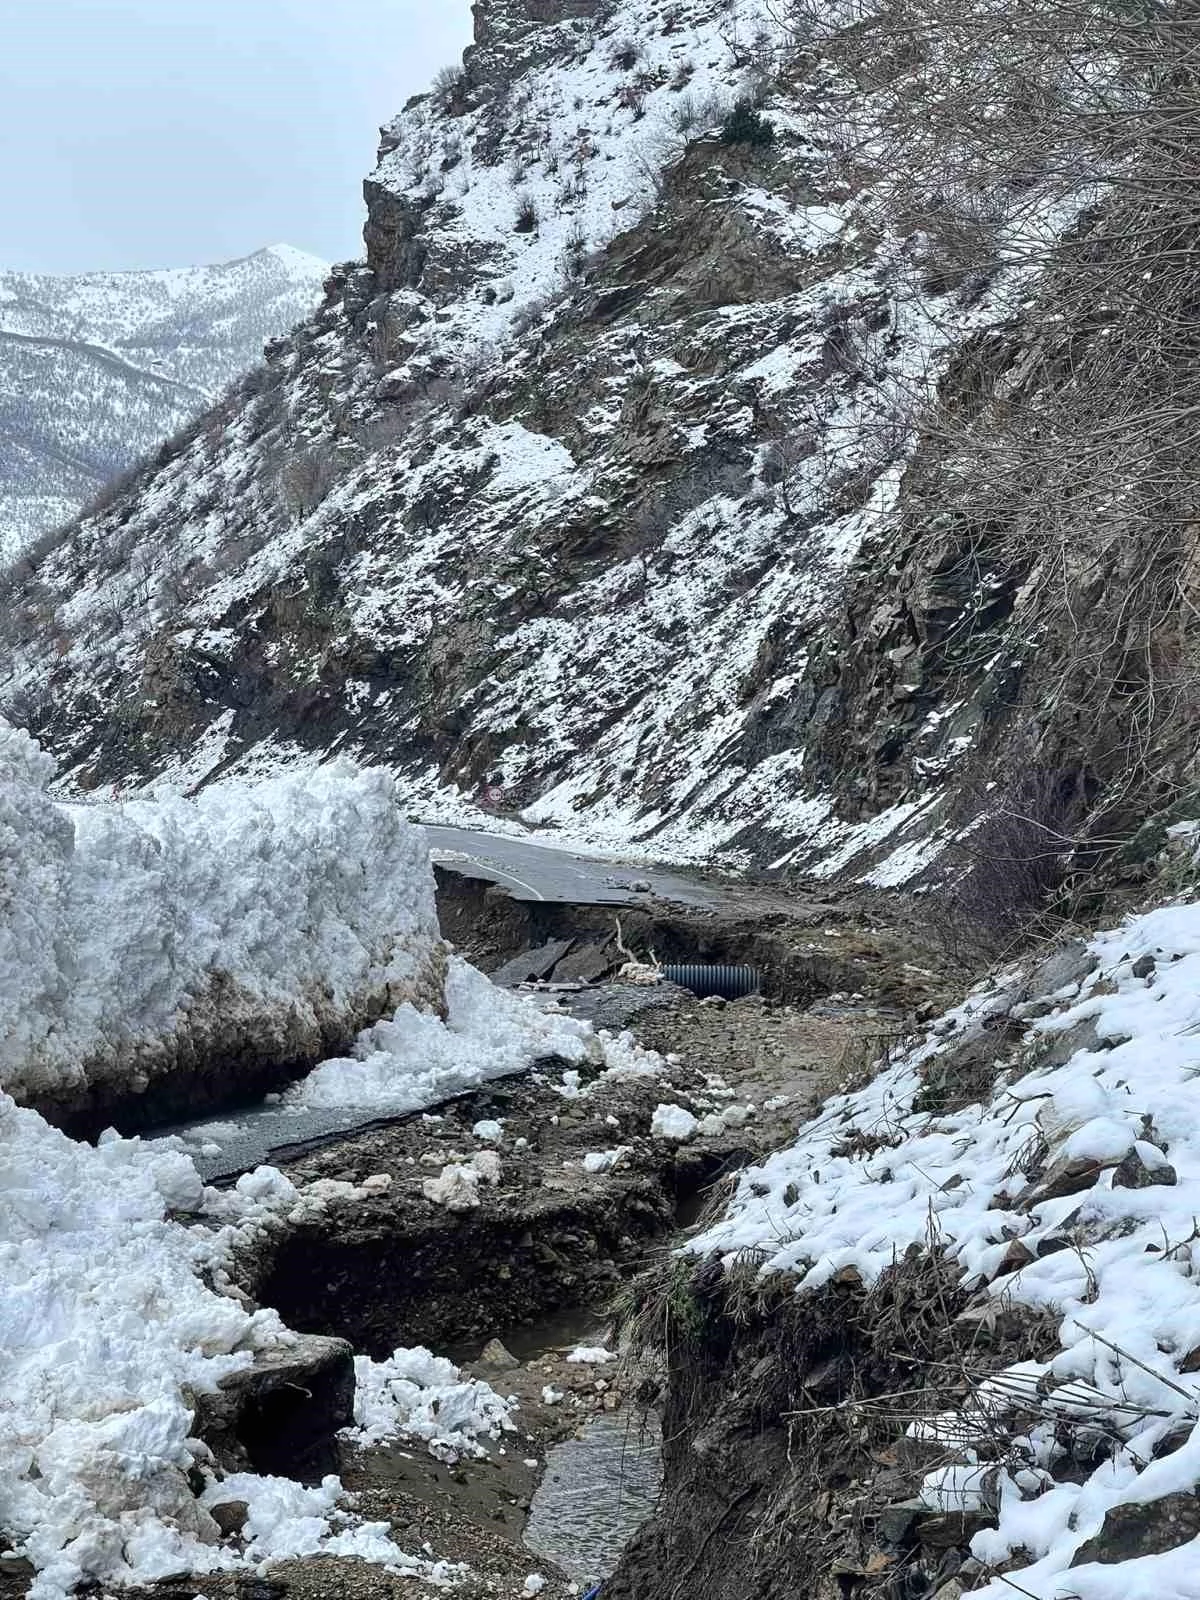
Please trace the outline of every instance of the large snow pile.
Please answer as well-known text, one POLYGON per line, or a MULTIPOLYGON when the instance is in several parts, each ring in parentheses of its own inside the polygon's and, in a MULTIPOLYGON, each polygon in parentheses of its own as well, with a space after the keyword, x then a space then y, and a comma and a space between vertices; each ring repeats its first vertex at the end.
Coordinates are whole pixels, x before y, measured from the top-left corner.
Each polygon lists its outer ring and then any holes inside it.
POLYGON ((936 1510, 998 1504, 998 1527, 975 1534, 973 1554, 1005 1572, 978 1590, 981 1600, 1002 1600, 1017 1591, 1040 1600, 1196 1600, 1199 1547, 1195 1542, 1155 1555, 1101 1562, 1077 1554, 1116 1506, 1146 1507, 1170 1494, 1193 1494, 1200 1460, 1200 1241, 1200 903, 1162 908, 1094 939, 1072 971, 1047 962, 1040 984, 1013 975, 973 995, 919 1047, 859 1092, 831 1100, 792 1146, 745 1173, 726 1217, 689 1247, 699 1252, 765 1252, 764 1271, 795 1273, 802 1291, 856 1273, 868 1284, 910 1247, 934 1239, 996 1302, 1043 1310, 1058 1319, 1059 1353, 994 1376, 963 1410, 916 1426, 962 1451, 959 1464, 930 1473, 922 1496, 936 1510), (971 1045, 986 1059, 992 1038, 998 1079, 988 1100, 953 1111, 926 1110, 956 1053, 971 1045), (1016 1417, 1012 1449, 999 1474, 976 1446, 1016 1417), (1109 1442, 1082 1468, 1064 1443, 1074 1433, 1109 1442), (1015 1052, 985 1026, 1001 1017, 1025 1036, 1015 1052))
MULTIPOLYGON (((29 739, 4 729, 0 794, 8 913, 0 930, 0 1015, 9 1082, 57 1085, 77 1049, 103 1043, 116 1063, 124 1046, 167 1036, 218 961, 265 1004, 297 1005, 320 972, 331 1003, 342 1003, 368 979, 402 996, 396 1016, 362 1035, 355 1056, 320 1065, 298 1095, 325 1106, 344 1099, 411 1109, 552 1055, 615 1072, 654 1072, 658 1058, 499 990, 457 960, 451 967, 448 1019, 409 1000, 420 962, 439 949, 423 835, 399 823, 387 780, 346 767, 211 794, 196 804, 172 800, 86 810, 54 806, 45 793, 51 766, 29 739), (11 1070, 34 1062, 42 1076, 11 1070)), ((230 1193, 205 1188, 178 1140, 147 1144, 108 1133, 95 1148, 74 1142, 0 1089, 0 1536, 38 1569, 31 1600, 60 1600, 82 1579, 116 1584, 322 1553, 360 1556, 440 1584, 458 1569, 399 1550, 383 1525, 358 1522, 332 1476, 316 1487, 244 1473, 222 1476, 193 1430, 195 1398, 293 1337, 272 1311, 253 1311, 231 1290, 230 1263, 261 1231, 285 1226, 325 1204, 320 1183, 307 1192, 270 1167, 244 1175, 230 1193), (221 1540, 212 1507, 243 1500, 250 1511, 241 1541, 221 1540)), ((356 1441, 367 1445, 395 1435, 420 1440, 443 1458, 474 1452, 509 1428, 510 1402, 425 1350, 398 1350, 386 1363, 357 1359, 356 1441)))
POLYGON ((173 797, 91 806, 54 804, 47 792, 54 766, 28 737, 0 722, 0 1087, 23 1100, 70 1100, 87 1086, 116 1080, 136 1094, 156 1075, 180 1067, 195 1068, 248 1047, 260 1055, 319 1060, 330 1039, 347 1035, 406 998, 439 999, 442 954, 424 836, 402 820, 389 777, 341 762, 252 784, 216 784, 194 800, 173 797))
POLYGON ((226 1375, 251 1365, 255 1353, 291 1339, 273 1311, 248 1312, 238 1301, 204 1285, 202 1274, 220 1282, 230 1231, 189 1227, 170 1215, 213 1204, 240 1221, 256 1209, 245 1197, 205 1195, 192 1163, 180 1153, 112 1137, 97 1148, 75 1143, 0 1093, 0 1532, 39 1569, 30 1600, 57 1600, 84 1578, 148 1581, 180 1570, 203 1571, 316 1552, 356 1554, 436 1578, 444 1569, 401 1553, 378 1525, 355 1525, 339 1507, 340 1486, 334 1478, 313 1489, 285 1480, 240 1475, 220 1482, 204 1465, 208 1453, 192 1436, 193 1414, 188 1394, 210 1392, 226 1375), (250 1505, 244 1553, 223 1544, 206 1507, 234 1498, 250 1505), (187 1474, 199 1466, 209 1481, 198 1499, 187 1474))

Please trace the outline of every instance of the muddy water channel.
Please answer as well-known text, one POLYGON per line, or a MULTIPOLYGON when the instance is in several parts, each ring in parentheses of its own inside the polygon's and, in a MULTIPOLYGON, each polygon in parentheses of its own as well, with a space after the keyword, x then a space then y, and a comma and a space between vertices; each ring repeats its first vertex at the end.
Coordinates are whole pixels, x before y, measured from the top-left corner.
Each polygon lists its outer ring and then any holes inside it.
POLYGON ((374 1448, 347 1465, 357 1488, 368 1486, 382 1497, 404 1495, 435 1515, 449 1505, 480 1530, 503 1535, 530 1573, 562 1574, 583 1592, 612 1573, 624 1548, 653 1509, 661 1484, 661 1425, 657 1413, 628 1397, 635 1375, 616 1363, 588 1364, 564 1360, 573 1348, 612 1345, 611 1332, 603 1318, 590 1311, 571 1309, 536 1324, 509 1331, 473 1361, 468 1350, 451 1350, 451 1358, 504 1394, 518 1393, 517 1431, 492 1446, 486 1459, 447 1466, 402 1443, 374 1448))

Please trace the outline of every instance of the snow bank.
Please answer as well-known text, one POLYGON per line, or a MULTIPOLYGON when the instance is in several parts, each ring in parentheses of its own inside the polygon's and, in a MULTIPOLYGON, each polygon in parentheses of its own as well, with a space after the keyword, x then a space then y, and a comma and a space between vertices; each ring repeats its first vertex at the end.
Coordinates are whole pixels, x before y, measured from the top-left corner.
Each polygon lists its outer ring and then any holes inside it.
MULTIPOLYGON (((193 1438, 192 1395, 213 1391, 223 1377, 251 1365, 256 1353, 292 1340, 273 1311, 251 1311, 201 1280, 223 1281, 227 1231, 189 1227, 170 1214, 197 1210, 206 1198, 192 1163, 178 1152, 111 1137, 95 1148, 74 1142, 0 1093, 0 1530, 38 1569, 30 1600, 60 1600, 80 1580, 147 1581, 181 1570, 204 1572, 270 1558, 318 1552, 356 1554, 436 1579, 448 1569, 403 1555, 379 1525, 354 1525, 338 1505, 341 1485, 329 1478, 318 1488, 244 1474, 221 1481, 206 1468, 206 1448, 193 1438), (250 1505, 245 1554, 222 1543, 208 1507, 235 1498, 250 1505), (187 1475, 199 1467, 209 1481, 198 1498, 187 1475)), ((232 1218, 255 1210, 245 1198, 228 1197, 220 1203, 232 1218)))
POLYGON ((374 1444, 398 1437, 423 1441, 435 1457, 453 1463, 463 1456, 483 1457, 487 1452, 480 1438, 495 1440, 516 1428, 509 1415, 516 1409, 516 1401, 499 1396, 486 1382, 465 1377, 451 1361, 435 1356, 426 1348, 398 1349, 384 1362, 376 1363, 365 1357, 356 1358, 355 1426, 344 1434, 358 1445, 374 1444))
POLYGON ((53 764, 26 735, 0 724, 0 1087, 22 1100, 71 1108, 119 1092, 142 1094, 154 1078, 177 1071, 204 1073, 220 1060, 313 1061, 404 998, 438 999, 442 953, 423 834, 402 821, 389 777, 341 762, 256 783, 215 785, 193 800, 171 797, 92 806, 55 804, 47 795, 53 764))
POLYGON ((993 1301, 1043 1309, 1059 1319, 1059 1353, 991 1377, 962 1412, 927 1424, 960 1449, 960 1462, 929 1474, 923 1496, 931 1508, 978 1506, 981 1473, 972 1442, 992 1431, 999 1412, 1033 1389, 1040 1398, 1012 1461, 1000 1469, 998 1527, 975 1535, 974 1556, 1007 1572, 978 1590, 981 1600, 1002 1600, 1016 1589, 1037 1598, 1195 1600, 1197 1545, 1109 1564, 1072 1561, 1115 1506, 1145 1506, 1174 1493, 1194 1493, 1200 1452, 1200 1240, 1200 903, 1162 908, 1094 939, 1068 981, 1048 961, 1041 983, 1011 975, 949 1015, 925 1042, 860 1092, 831 1100, 791 1147, 745 1173, 725 1218, 687 1246, 698 1253, 763 1251, 766 1271, 795 1273, 802 1291, 851 1270, 868 1283, 933 1230, 965 1277, 993 1301), (923 1110, 955 1050, 971 1043, 996 1057, 997 1082, 989 1100, 954 1111, 923 1110), (1067 1462, 1078 1482, 1057 1481, 1071 1427, 1100 1432, 1114 1443, 1099 1465, 1067 1462), (982 1026, 1000 1013, 1024 1026, 1018 1048, 982 1026))
MULTIPOLYGON (((131 1073, 165 1072, 236 1029, 319 1041, 329 1018, 391 997, 397 1014, 362 1034, 354 1057, 324 1062, 294 1094, 298 1100, 418 1109, 491 1077, 555 1056, 608 1073, 654 1072, 659 1058, 500 990, 456 960, 447 988, 423 835, 399 820, 389 780, 342 764, 250 786, 217 787, 194 802, 171 798, 93 808, 57 806, 47 796, 52 766, 29 739, 0 724, 0 1071, 0 1534, 38 1569, 30 1600, 61 1600, 83 1579, 110 1585, 318 1553, 362 1556, 436 1583, 452 1581, 458 1569, 401 1552, 381 1524, 359 1523, 344 1506, 337 1478, 314 1487, 242 1473, 222 1478, 194 1431, 195 1398, 294 1338, 273 1312, 253 1311, 229 1290, 232 1253, 324 1197, 318 1184, 303 1192, 272 1168, 244 1175, 232 1192, 207 1190, 177 1140, 146 1144, 107 1133, 95 1148, 73 1141, 3 1089, 53 1098, 131 1073), (250 1508, 243 1539, 223 1542, 211 1510, 233 1499, 250 1508), (421 996, 448 1002, 448 1018, 413 1003, 421 996)), ((509 1403, 427 1351, 399 1351, 381 1365, 358 1360, 357 1438, 365 1442, 396 1434, 425 1439, 438 1454, 475 1452, 482 1437, 507 1430, 509 1403)), ((502 1158, 488 1147, 470 1157, 478 1180, 498 1182, 502 1158)))

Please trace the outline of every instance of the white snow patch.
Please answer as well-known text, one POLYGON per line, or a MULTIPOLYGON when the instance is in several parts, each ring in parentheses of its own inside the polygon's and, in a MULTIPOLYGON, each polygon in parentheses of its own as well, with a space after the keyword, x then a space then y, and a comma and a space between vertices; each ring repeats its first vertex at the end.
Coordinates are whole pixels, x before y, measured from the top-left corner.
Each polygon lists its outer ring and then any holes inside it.
POLYGON ((61 1600, 85 1578, 109 1584, 153 1580, 174 1571, 210 1572, 277 1557, 325 1552, 362 1555, 415 1573, 446 1578, 451 1568, 402 1554, 379 1524, 356 1524, 340 1506, 340 1485, 332 1477, 313 1490, 285 1480, 238 1475, 218 1482, 207 1469, 205 1449, 194 1438, 191 1395, 212 1392, 223 1378, 251 1366, 255 1355, 293 1342, 273 1311, 250 1312, 220 1289, 228 1284, 225 1251, 235 1236, 234 1227, 189 1227, 174 1214, 208 1212, 211 1221, 253 1226, 263 1198, 286 1198, 274 1175, 223 1197, 205 1189, 184 1153, 110 1135, 95 1148, 74 1142, 0 1093, 0 1529, 37 1570, 31 1600, 61 1600), (251 1508, 245 1555, 222 1543, 206 1507, 231 1499, 245 1499, 251 1508), (187 1476, 198 1466, 211 1480, 198 1500, 187 1476))
POLYGON ((660 1103, 655 1109, 651 1122, 651 1136, 683 1142, 696 1134, 699 1128, 699 1119, 692 1112, 681 1106, 671 1103, 660 1103))
POLYGON ((47 794, 54 765, 27 736, 0 722, 0 901, 0 1087, 23 1097, 64 1093, 98 1080, 127 1079, 144 1087, 152 1074, 246 1043, 292 1048, 319 1042, 321 1026, 375 993, 401 998, 418 992, 441 943, 423 834, 402 821, 390 777, 340 762, 254 784, 217 784, 193 801, 169 794, 117 804, 58 805, 47 794))

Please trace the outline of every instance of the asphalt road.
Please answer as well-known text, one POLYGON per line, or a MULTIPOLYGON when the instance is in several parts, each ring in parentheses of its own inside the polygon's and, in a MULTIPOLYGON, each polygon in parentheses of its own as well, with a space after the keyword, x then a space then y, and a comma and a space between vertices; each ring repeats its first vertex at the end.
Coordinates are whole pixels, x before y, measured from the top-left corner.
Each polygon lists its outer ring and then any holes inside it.
MULTIPOLYGON (((442 826, 426 827, 432 858, 445 869, 502 885, 515 899, 580 904, 638 905, 656 898, 713 911, 732 905, 733 893, 656 867, 582 855, 520 838, 442 826)), ((362 1107, 308 1108, 263 1104, 156 1130, 156 1136, 181 1135, 206 1182, 227 1181, 263 1163, 271 1164, 366 1128, 399 1120, 362 1107)))
POLYGON ((584 855, 523 838, 428 824, 425 829, 434 861, 445 869, 500 884, 516 899, 563 903, 637 905, 655 897, 682 904, 716 910, 731 903, 729 893, 662 868, 584 855))
POLYGON ((180 1137, 205 1183, 226 1183, 262 1164, 275 1165, 370 1128, 388 1126, 414 1114, 410 1111, 391 1115, 359 1106, 316 1108, 264 1104, 159 1129, 150 1138, 180 1137))

